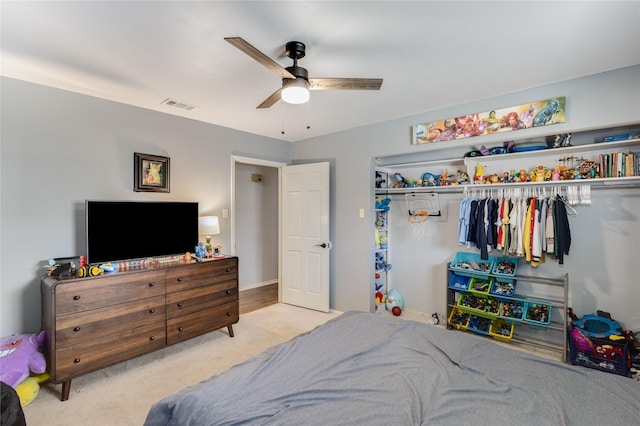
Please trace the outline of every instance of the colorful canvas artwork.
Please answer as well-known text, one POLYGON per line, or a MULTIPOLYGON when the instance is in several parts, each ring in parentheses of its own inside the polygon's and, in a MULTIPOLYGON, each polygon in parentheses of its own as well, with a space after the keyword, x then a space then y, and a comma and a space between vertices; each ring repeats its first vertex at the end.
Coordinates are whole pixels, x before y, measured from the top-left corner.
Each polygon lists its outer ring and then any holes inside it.
POLYGON ((414 125, 412 133, 412 144, 423 144, 461 139, 489 134, 500 133, 566 122, 565 109, 565 97, 557 97, 550 99, 532 102, 516 106, 431 122, 414 125))

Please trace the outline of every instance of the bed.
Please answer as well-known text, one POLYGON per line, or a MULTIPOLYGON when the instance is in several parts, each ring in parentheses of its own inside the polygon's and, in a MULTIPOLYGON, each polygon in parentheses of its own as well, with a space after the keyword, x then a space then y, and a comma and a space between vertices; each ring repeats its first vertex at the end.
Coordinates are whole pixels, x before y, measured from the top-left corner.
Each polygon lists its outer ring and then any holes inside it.
POLYGON ((500 346, 487 339, 419 322, 383 315, 359 312, 347 312, 307 333, 272 348, 255 357, 203 382, 165 398, 151 407, 144 425, 233 425, 237 424, 278 425, 535 425, 640 425, 640 382, 625 377, 562 363, 500 346))

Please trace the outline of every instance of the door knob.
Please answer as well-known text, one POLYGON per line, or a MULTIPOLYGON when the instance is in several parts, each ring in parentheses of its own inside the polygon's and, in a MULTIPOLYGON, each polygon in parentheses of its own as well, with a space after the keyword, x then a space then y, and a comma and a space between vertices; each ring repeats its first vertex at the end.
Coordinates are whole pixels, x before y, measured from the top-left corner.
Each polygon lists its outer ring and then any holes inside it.
POLYGON ((333 243, 330 242, 326 243, 317 244, 314 246, 318 247, 331 249, 332 248, 332 244, 333 243))

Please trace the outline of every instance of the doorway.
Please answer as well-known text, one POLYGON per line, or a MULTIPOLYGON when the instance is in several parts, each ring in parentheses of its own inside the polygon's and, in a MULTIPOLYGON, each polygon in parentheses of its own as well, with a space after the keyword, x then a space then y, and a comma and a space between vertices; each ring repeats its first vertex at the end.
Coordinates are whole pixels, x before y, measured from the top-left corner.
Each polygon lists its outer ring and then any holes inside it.
POLYGON ((240 308, 243 309, 242 297, 247 290, 264 288, 275 283, 277 287, 277 301, 326 312, 329 312, 329 252, 331 245, 329 238, 329 162, 303 164, 291 166, 281 163, 247 157, 231 156, 231 253, 242 259, 239 263, 239 287, 241 298, 240 308), (286 228, 283 228, 283 215, 287 215, 286 228), (271 183, 265 190, 264 183, 271 183))
POLYGON ((241 294, 241 312, 245 313, 280 301, 279 282, 279 204, 280 168, 287 164, 247 157, 231 156, 231 195, 230 226, 231 254, 239 257, 239 290, 241 294))

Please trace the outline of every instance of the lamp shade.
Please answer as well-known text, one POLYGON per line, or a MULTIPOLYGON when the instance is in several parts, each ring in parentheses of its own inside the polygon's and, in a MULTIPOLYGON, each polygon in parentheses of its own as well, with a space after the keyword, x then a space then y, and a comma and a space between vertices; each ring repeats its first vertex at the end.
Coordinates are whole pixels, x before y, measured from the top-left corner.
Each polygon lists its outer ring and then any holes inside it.
POLYGON ((220 234, 219 220, 217 216, 203 216, 199 218, 199 229, 200 235, 215 235, 220 234))
POLYGON ((298 78, 294 79, 285 79, 281 93, 281 98, 284 102, 292 104, 302 104, 308 102, 310 97, 308 86, 308 82, 302 78, 298 78))

